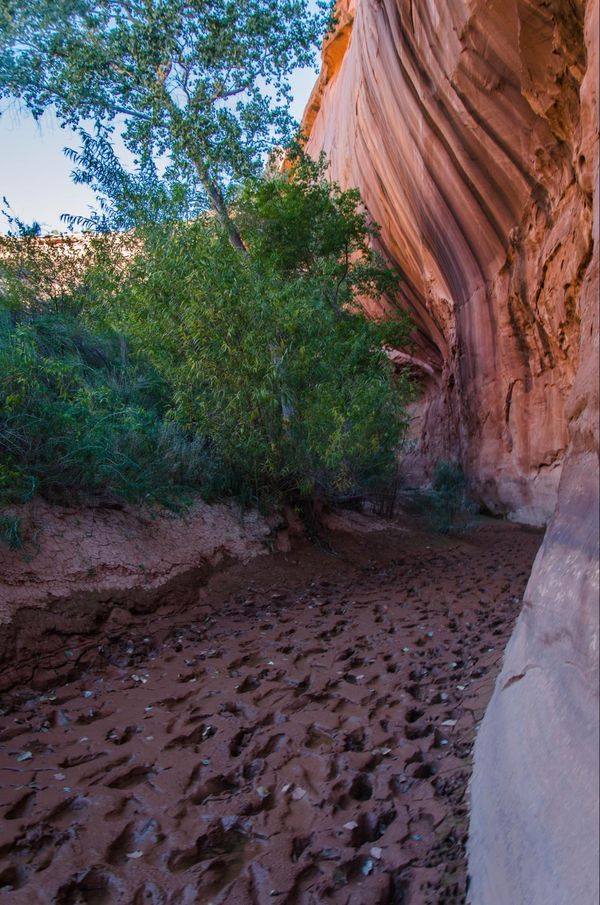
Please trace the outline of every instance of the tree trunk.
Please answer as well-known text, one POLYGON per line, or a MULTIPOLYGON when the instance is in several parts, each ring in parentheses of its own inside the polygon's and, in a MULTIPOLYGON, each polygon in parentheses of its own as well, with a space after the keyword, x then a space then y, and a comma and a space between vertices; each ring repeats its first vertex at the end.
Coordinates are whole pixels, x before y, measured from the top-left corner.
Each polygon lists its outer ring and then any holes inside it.
POLYGON ((207 193, 213 208, 227 232, 231 244, 237 251, 247 254, 247 249, 239 232, 227 209, 226 205, 219 187, 212 181, 202 166, 195 162, 194 165, 204 188, 207 193))

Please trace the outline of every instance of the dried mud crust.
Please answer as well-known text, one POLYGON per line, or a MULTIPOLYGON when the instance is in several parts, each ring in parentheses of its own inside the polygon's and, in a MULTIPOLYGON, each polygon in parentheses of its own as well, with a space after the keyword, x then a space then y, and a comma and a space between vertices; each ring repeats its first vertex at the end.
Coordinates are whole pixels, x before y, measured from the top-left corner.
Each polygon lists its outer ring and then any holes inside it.
MULTIPOLYGON (((0 889, 6 905, 117 905, 264 905, 408 905, 463 902, 466 880, 464 853, 471 748, 476 726, 489 697, 541 535, 509 525, 491 523, 466 540, 439 540, 395 528, 361 537, 335 537, 335 556, 309 547, 235 567, 211 580, 195 610, 164 609, 103 639, 80 660, 81 676, 41 694, 21 689, 4 696, 0 732, 0 889)), ((77 652, 77 637, 67 643, 77 652)))

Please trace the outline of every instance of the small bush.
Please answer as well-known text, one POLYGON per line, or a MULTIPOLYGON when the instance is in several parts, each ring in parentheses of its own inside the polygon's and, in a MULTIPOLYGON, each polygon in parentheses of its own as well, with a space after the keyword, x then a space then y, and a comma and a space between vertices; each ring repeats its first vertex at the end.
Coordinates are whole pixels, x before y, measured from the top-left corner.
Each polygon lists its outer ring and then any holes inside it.
POLYGON ((468 497, 463 470, 460 465, 442 460, 436 465, 431 489, 404 494, 404 507, 422 514, 429 528, 440 534, 458 533, 471 527, 473 514, 477 508, 468 497))
POLYGON ((384 347, 405 344, 410 327, 402 314, 378 322, 364 316, 363 305, 393 291, 397 278, 371 250, 370 241, 374 232, 360 208, 357 192, 343 192, 325 178, 323 166, 300 158, 292 179, 282 175, 246 184, 233 205, 247 253, 234 249, 214 217, 148 232, 145 245, 116 293, 104 299, 104 316, 127 333, 173 388, 172 416, 188 431, 208 437, 226 472, 228 493, 270 507, 316 497, 343 498, 394 470, 396 451, 406 424, 406 404, 412 391, 406 377, 396 377, 384 347))
POLYGON ((21 530, 21 521, 18 517, 2 515, 0 517, 0 542, 7 544, 12 550, 20 549, 23 544, 21 530))
POLYGON ((190 436, 166 418, 166 410, 170 399, 169 388, 154 368, 131 353, 124 337, 114 333, 91 333, 75 318, 57 314, 27 314, 5 316, 0 324, 0 504, 23 502, 37 493, 52 501, 64 501, 82 493, 103 496, 117 495, 127 499, 169 502, 182 492, 194 489, 211 492, 212 469, 207 444, 196 436, 190 436))

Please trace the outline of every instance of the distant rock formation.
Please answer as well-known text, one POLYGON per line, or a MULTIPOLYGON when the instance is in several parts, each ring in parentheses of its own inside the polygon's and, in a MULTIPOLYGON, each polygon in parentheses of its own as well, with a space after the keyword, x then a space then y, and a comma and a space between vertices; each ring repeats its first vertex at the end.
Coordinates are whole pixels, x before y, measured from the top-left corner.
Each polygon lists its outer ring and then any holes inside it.
POLYGON ((598 902, 598 200, 598 0, 355 0, 340 0, 337 30, 325 44, 323 69, 308 106, 304 122, 309 153, 327 152, 333 176, 345 186, 359 186, 369 211, 382 228, 381 245, 401 270, 401 303, 412 312, 417 331, 410 363, 421 375, 423 392, 413 420, 413 451, 404 464, 410 480, 425 480, 437 458, 455 458, 463 462, 473 492, 492 510, 523 521, 542 522, 552 518, 525 595, 525 603, 476 744, 470 844, 471 900, 476 905, 560 905, 598 902))

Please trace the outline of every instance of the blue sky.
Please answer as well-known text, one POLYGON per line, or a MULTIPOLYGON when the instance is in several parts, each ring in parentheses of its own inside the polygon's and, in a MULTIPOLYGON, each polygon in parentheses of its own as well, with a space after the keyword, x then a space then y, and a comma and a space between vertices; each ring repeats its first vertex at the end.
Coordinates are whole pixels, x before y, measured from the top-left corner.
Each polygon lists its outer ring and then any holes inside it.
MULTIPOLYGON (((37 123, 29 113, 12 104, 0 115, 0 195, 7 198, 13 211, 23 222, 30 223, 37 219, 44 232, 65 229, 59 218, 62 213, 87 215, 94 200, 93 193, 86 187, 73 184, 70 177, 71 165, 62 152, 65 146, 77 147, 76 137, 70 132, 61 128, 55 117, 47 112, 37 123)), ((291 80, 293 95, 292 115, 299 121, 316 78, 316 72, 310 68, 297 71, 291 80)), ((7 224, 0 219, 0 232, 6 232, 7 224)))

